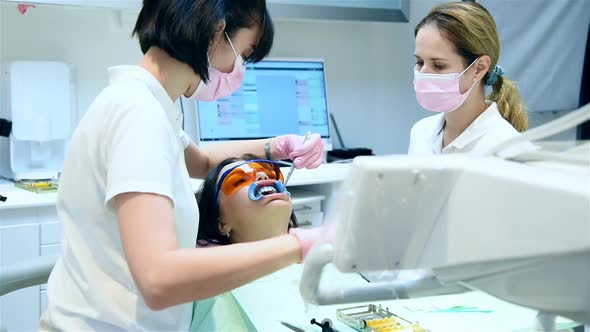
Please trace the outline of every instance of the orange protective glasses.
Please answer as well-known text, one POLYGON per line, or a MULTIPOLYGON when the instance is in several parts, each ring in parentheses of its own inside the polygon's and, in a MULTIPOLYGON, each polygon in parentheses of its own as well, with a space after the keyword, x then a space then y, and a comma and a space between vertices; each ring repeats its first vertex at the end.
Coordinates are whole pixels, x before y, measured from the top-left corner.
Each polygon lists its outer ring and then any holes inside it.
POLYGON ((229 196, 240 189, 250 185, 256 181, 260 173, 264 173, 267 179, 284 182, 284 178, 278 163, 274 161, 262 159, 256 159, 243 162, 225 171, 219 179, 215 193, 215 200, 217 200, 219 192, 220 191, 229 196))

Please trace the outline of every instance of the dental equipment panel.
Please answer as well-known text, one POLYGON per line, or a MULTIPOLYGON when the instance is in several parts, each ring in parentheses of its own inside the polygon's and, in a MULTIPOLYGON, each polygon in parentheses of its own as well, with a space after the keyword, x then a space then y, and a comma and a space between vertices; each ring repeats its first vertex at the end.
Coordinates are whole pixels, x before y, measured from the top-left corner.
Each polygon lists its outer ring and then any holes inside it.
MULTIPOLYGON (((579 160, 583 155, 565 153, 542 162, 543 151, 521 152, 520 156, 535 157, 526 162, 512 151, 509 160, 499 158, 499 148, 494 156, 477 158, 466 155, 361 157, 354 160, 348 182, 344 183, 328 211, 327 220, 331 234, 323 243, 316 244, 306 259, 300 290, 305 301, 318 304, 331 304, 407 298, 463 292, 472 289, 477 289, 509 302, 539 310, 538 321, 545 320, 544 315, 558 315, 580 322, 590 322, 590 194, 590 154, 585 154, 585 162, 579 160), (347 288, 338 288, 320 284, 323 266, 331 262, 342 272, 356 272, 411 270, 419 272, 416 278, 408 280, 396 279, 347 288)), ((585 121, 590 115, 590 104, 569 117, 523 134, 524 138, 540 139, 543 131, 552 132, 585 121)))

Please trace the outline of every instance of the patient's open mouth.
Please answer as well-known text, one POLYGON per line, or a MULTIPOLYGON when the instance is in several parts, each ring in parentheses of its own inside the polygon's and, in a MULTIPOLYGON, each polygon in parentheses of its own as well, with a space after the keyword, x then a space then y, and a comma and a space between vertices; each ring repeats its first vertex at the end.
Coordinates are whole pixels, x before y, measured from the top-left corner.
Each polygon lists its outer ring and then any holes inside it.
POLYGON ((263 196, 276 193, 278 192, 275 186, 263 186, 256 190, 256 195, 259 196, 263 196))
POLYGON ((255 200, 259 200, 265 196, 274 195, 272 194, 284 193, 290 196, 290 195, 285 189, 284 185, 280 181, 274 180, 263 180, 252 184, 249 191, 249 195, 250 199, 255 200))

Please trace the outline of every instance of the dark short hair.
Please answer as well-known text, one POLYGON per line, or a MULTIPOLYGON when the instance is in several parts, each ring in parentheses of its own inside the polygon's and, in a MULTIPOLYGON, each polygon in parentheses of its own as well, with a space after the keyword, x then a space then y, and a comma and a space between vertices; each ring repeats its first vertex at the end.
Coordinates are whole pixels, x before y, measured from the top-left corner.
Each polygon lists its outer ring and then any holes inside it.
POLYGON ((232 38, 238 30, 258 25, 261 31, 259 40, 252 54, 245 61, 250 62, 259 62, 271 51, 274 37, 274 26, 268 11, 265 0, 143 0, 143 6, 140 12, 132 34, 138 36, 141 49, 144 54, 153 46, 158 47, 177 60, 190 66, 206 84, 209 78, 209 69, 208 52, 214 38, 218 24, 225 21, 226 27, 225 31, 232 38))
MULTIPOLYGON (((230 244, 229 238, 221 234, 218 226, 220 214, 219 205, 215 198, 215 193, 217 185, 217 180, 223 168, 231 163, 242 160, 258 159, 252 155, 245 155, 240 158, 229 158, 224 160, 211 170, 205 178, 203 183, 200 189, 196 195, 200 217, 196 245, 199 246, 206 246, 210 244, 223 245, 230 244)), ((292 210, 288 228, 297 227, 297 218, 292 210)))

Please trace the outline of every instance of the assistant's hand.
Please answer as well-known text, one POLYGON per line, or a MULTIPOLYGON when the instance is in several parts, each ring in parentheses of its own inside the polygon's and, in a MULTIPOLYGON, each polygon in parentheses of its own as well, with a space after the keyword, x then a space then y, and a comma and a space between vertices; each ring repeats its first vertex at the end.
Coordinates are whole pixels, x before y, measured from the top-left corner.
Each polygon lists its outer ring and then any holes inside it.
POLYGON ((300 262, 303 262, 311 248, 317 241, 321 239, 323 227, 316 227, 314 228, 292 228, 289 230, 289 234, 297 238, 299 241, 301 248, 301 258, 300 262))
POLYGON ((320 166, 323 160, 324 152, 324 146, 320 134, 311 134, 306 142, 303 143, 305 137, 297 135, 286 135, 275 137, 275 145, 273 155, 275 159, 291 159, 297 169, 304 168, 316 168, 320 166))

